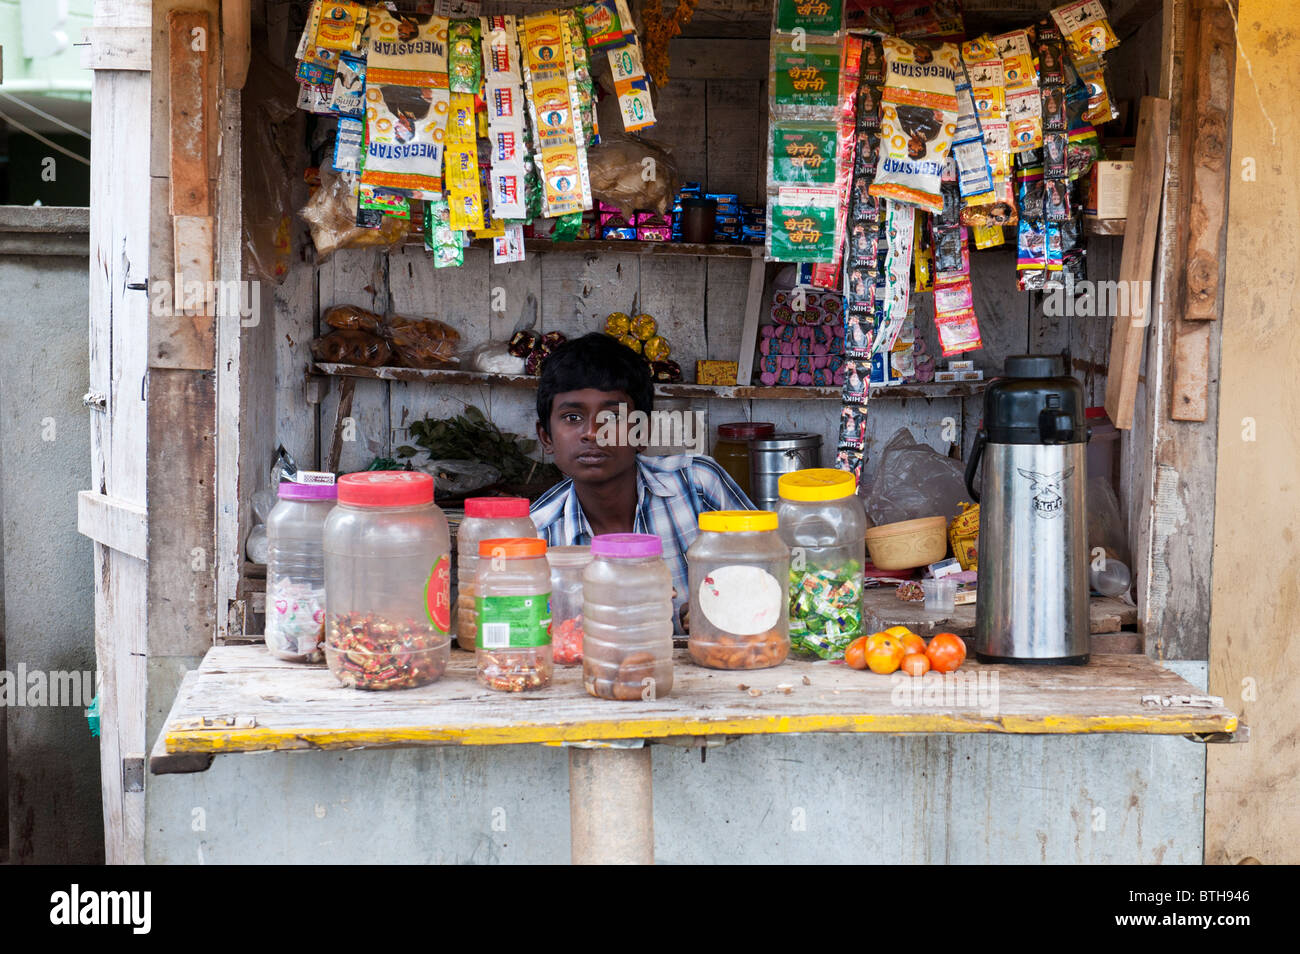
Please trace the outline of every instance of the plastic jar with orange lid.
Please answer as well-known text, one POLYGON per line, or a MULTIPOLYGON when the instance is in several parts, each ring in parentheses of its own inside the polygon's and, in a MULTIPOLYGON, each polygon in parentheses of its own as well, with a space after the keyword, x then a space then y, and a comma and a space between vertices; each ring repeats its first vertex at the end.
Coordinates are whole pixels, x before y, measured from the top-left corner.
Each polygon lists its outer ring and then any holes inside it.
POLYGON ((553 671, 550 600, 551 594, 551 575, 547 557, 547 544, 542 538, 516 538, 483 539, 479 544, 476 601, 478 630, 476 651, 478 680, 487 688, 502 691, 524 691, 544 688, 551 683, 553 671))

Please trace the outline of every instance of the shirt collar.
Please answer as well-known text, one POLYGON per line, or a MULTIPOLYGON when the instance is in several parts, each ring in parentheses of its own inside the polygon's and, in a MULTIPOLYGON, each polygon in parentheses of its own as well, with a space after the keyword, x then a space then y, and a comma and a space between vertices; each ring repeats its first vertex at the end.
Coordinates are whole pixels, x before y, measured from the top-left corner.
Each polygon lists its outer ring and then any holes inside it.
POLYGON ((658 497, 675 497, 681 488, 675 486, 663 476, 691 467, 691 455, 675 455, 659 457, 649 457, 638 454, 637 461, 640 479, 638 483, 638 505, 641 501, 643 486, 658 497))

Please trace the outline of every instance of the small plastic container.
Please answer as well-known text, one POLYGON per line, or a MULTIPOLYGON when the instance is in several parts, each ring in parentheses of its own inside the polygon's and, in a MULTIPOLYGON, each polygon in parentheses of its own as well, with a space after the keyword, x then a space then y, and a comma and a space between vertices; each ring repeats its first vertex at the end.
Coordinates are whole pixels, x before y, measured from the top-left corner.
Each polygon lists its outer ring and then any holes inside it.
POLYGON ((775 432, 775 425, 768 422, 733 422, 718 425, 717 438, 713 450, 713 457, 746 494, 750 496, 750 456, 749 441, 770 438, 775 432))
POLYGON ((921 581, 924 595, 924 608, 928 611, 950 613, 954 611, 957 585, 956 581, 948 579, 926 579, 921 581))
POLYGON ((792 647, 827 659, 842 658, 849 643, 861 634, 864 574, 866 515, 853 474, 838 469, 812 468, 781 476, 778 485, 781 499, 777 511, 781 538, 791 548, 790 595, 790 631, 792 647))
POLYGON ((563 546, 547 548, 547 557, 551 574, 552 661, 557 665, 576 665, 582 663, 584 635, 583 578, 585 569, 592 560, 591 546, 563 546))
POLYGON ((449 535, 447 518, 433 502, 433 477, 419 472, 377 471, 345 475, 338 480, 338 505, 331 511, 324 528, 326 612, 325 662, 342 684, 368 690, 408 688, 432 683, 444 673, 449 659, 451 629, 449 535))
POLYGON ((778 515, 770 511, 715 511, 699 515, 699 533, 687 552, 690 596, 690 656, 697 664, 711 668, 734 670, 769 668, 781 664, 789 654, 788 589, 790 550, 778 533, 778 515))
POLYGON ((673 589, 671 572, 662 557, 662 539, 652 534, 607 534, 594 537, 591 546, 592 558, 583 575, 584 654, 583 659, 584 686, 588 693, 599 698, 622 700, 655 699, 669 695, 673 686, 673 589))
POLYGON ((536 528, 529 516, 529 500, 521 497, 481 497, 465 499, 464 516, 457 531, 457 570, 456 637, 459 648, 473 652, 476 646, 477 628, 476 606, 477 586, 478 547, 481 540, 491 538, 537 537, 536 528))
POLYGON ((326 520, 336 504, 337 488, 335 484, 299 483, 282 480, 278 488, 278 502, 269 515, 266 528, 268 545, 265 640, 268 650, 278 658, 299 662, 320 662, 323 658, 326 607, 323 539, 326 520))
POLYGON ((534 537, 488 539, 480 541, 476 601, 478 628, 476 655, 478 681, 489 689, 514 692, 542 689, 551 684, 553 671, 550 604, 551 580, 546 541, 534 537))

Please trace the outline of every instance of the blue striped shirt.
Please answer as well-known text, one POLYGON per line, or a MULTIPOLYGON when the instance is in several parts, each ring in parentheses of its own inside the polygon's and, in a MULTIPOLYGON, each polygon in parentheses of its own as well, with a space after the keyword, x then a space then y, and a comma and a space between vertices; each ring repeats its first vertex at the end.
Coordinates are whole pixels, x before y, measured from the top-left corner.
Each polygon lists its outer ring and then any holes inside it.
MULTIPOLYGON (((679 609, 688 601, 687 549, 698 534, 698 514, 718 510, 751 510, 756 508, 716 460, 702 455, 684 455, 653 457, 637 455, 637 502, 633 532, 658 535, 663 542, 664 556, 671 572, 676 593, 674 600, 677 630, 681 632, 679 609)), ((542 495, 529 509, 540 536, 551 546, 590 545, 592 533, 571 478, 566 478, 542 495)))

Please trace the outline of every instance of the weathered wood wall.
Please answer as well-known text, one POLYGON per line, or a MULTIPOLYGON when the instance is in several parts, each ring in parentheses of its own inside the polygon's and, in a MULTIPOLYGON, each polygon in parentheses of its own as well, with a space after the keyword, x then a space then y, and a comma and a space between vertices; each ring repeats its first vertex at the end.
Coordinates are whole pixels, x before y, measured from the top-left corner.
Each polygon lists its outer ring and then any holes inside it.
MULTIPOLYGON (((1210 686, 1252 729, 1249 745, 1210 746, 1206 806, 1206 862, 1232 864, 1250 856, 1266 864, 1300 863, 1300 753, 1296 715, 1300 708, 1300 652, 1294 634, 1300 607, 1300 513, 1295 494, 1300 482, 1300 397, 1293 384, 1300 364, 1300 290, 1295 265, 1300 259, 1300 191, 1294 176, 1300 164, 1300 116, 1292 105, 1300 98, 1300 79, 1294 68, 1300 49, 1300 6, 1241 0, 1237 33, 1236 88, 1233 110, 1225 292, 1218 413, 1217 491, 1213 513, 1214 563, 1210 641, 1210 686)), ((1210 513, 1197 513, 1195 520, 1209 523, 1210 513)))
MULTIPOLYGON (((440 318, 460 329, 467 347, 510 335, 532 295, 538 303, 539 328, 574 335, 601 329, 605 314, 637 305, 657 318, 689 380, 697 358, 734 359, 739 345, 749 264, 744 260, 559 252, 530 254, 526 262, 494 266, 486 250, 468 249, 462 269, 434 270, 422 248, 408 247, 390 253, 349 249, 318 265, 300 263, 275 294, 276 435, 267 435, 262 450, 266 461, 279 439, 300 462, 321 460, 335 422, 339 387, 332 381, 319 407, 306 406, 299 376, 309 363, 308 341, 317 328, 319 310, 341 303, 440 318)), ((710 191, 735 191, 743 202, 762 202, 767 143, 767 39, 689 37, 672 41, 672 80, 660 94, 653 138, 672 147, 681 179, 703 182, 710 191)), ((1060 353, 1086 384, 1090 403, 1099 403, 1104 386, 1105 333, 1098 319, 1044 316, 1041 295, 1016 291, 1014 237, 1007 247, 973 254, 972 272, 985 348, 968 355, 989 378, 999 371, 1008 353, 1060 353)), ((424 416, 453 414, 471 403, 490 413, 504 429, 531 436, 535 423, 532 393, 513 389, 358 380, 353 405, 354 439, 344 443, 340 467, 357 468, 407 442, 409 422, 424 416)), ((871 404, 866 472, 873 475, 879 450, 898 427, 909 426, 917 438, 944 450, 955 432, 963 451, 969 448, 981 415, 981 399, 898 400, 884 396, 871 404)), ((834 401, 713 401, 706 402, 709 426, 735 419, 771 420, 780 428, 822 434, 824 463, 833 462, 839 407, 834 401)), ((1093 238, 1089 245, 1090 277, 1112 279, 1118 256, 1116 240, 1093 238)), ((930 294, 917 296, 917 327, 932 354, 938 354, 930 294)), ((608 98, 600 104, 603 130, 620 129, 608 98)), ((768 297, 779 266, 768 266, 768 297)))

